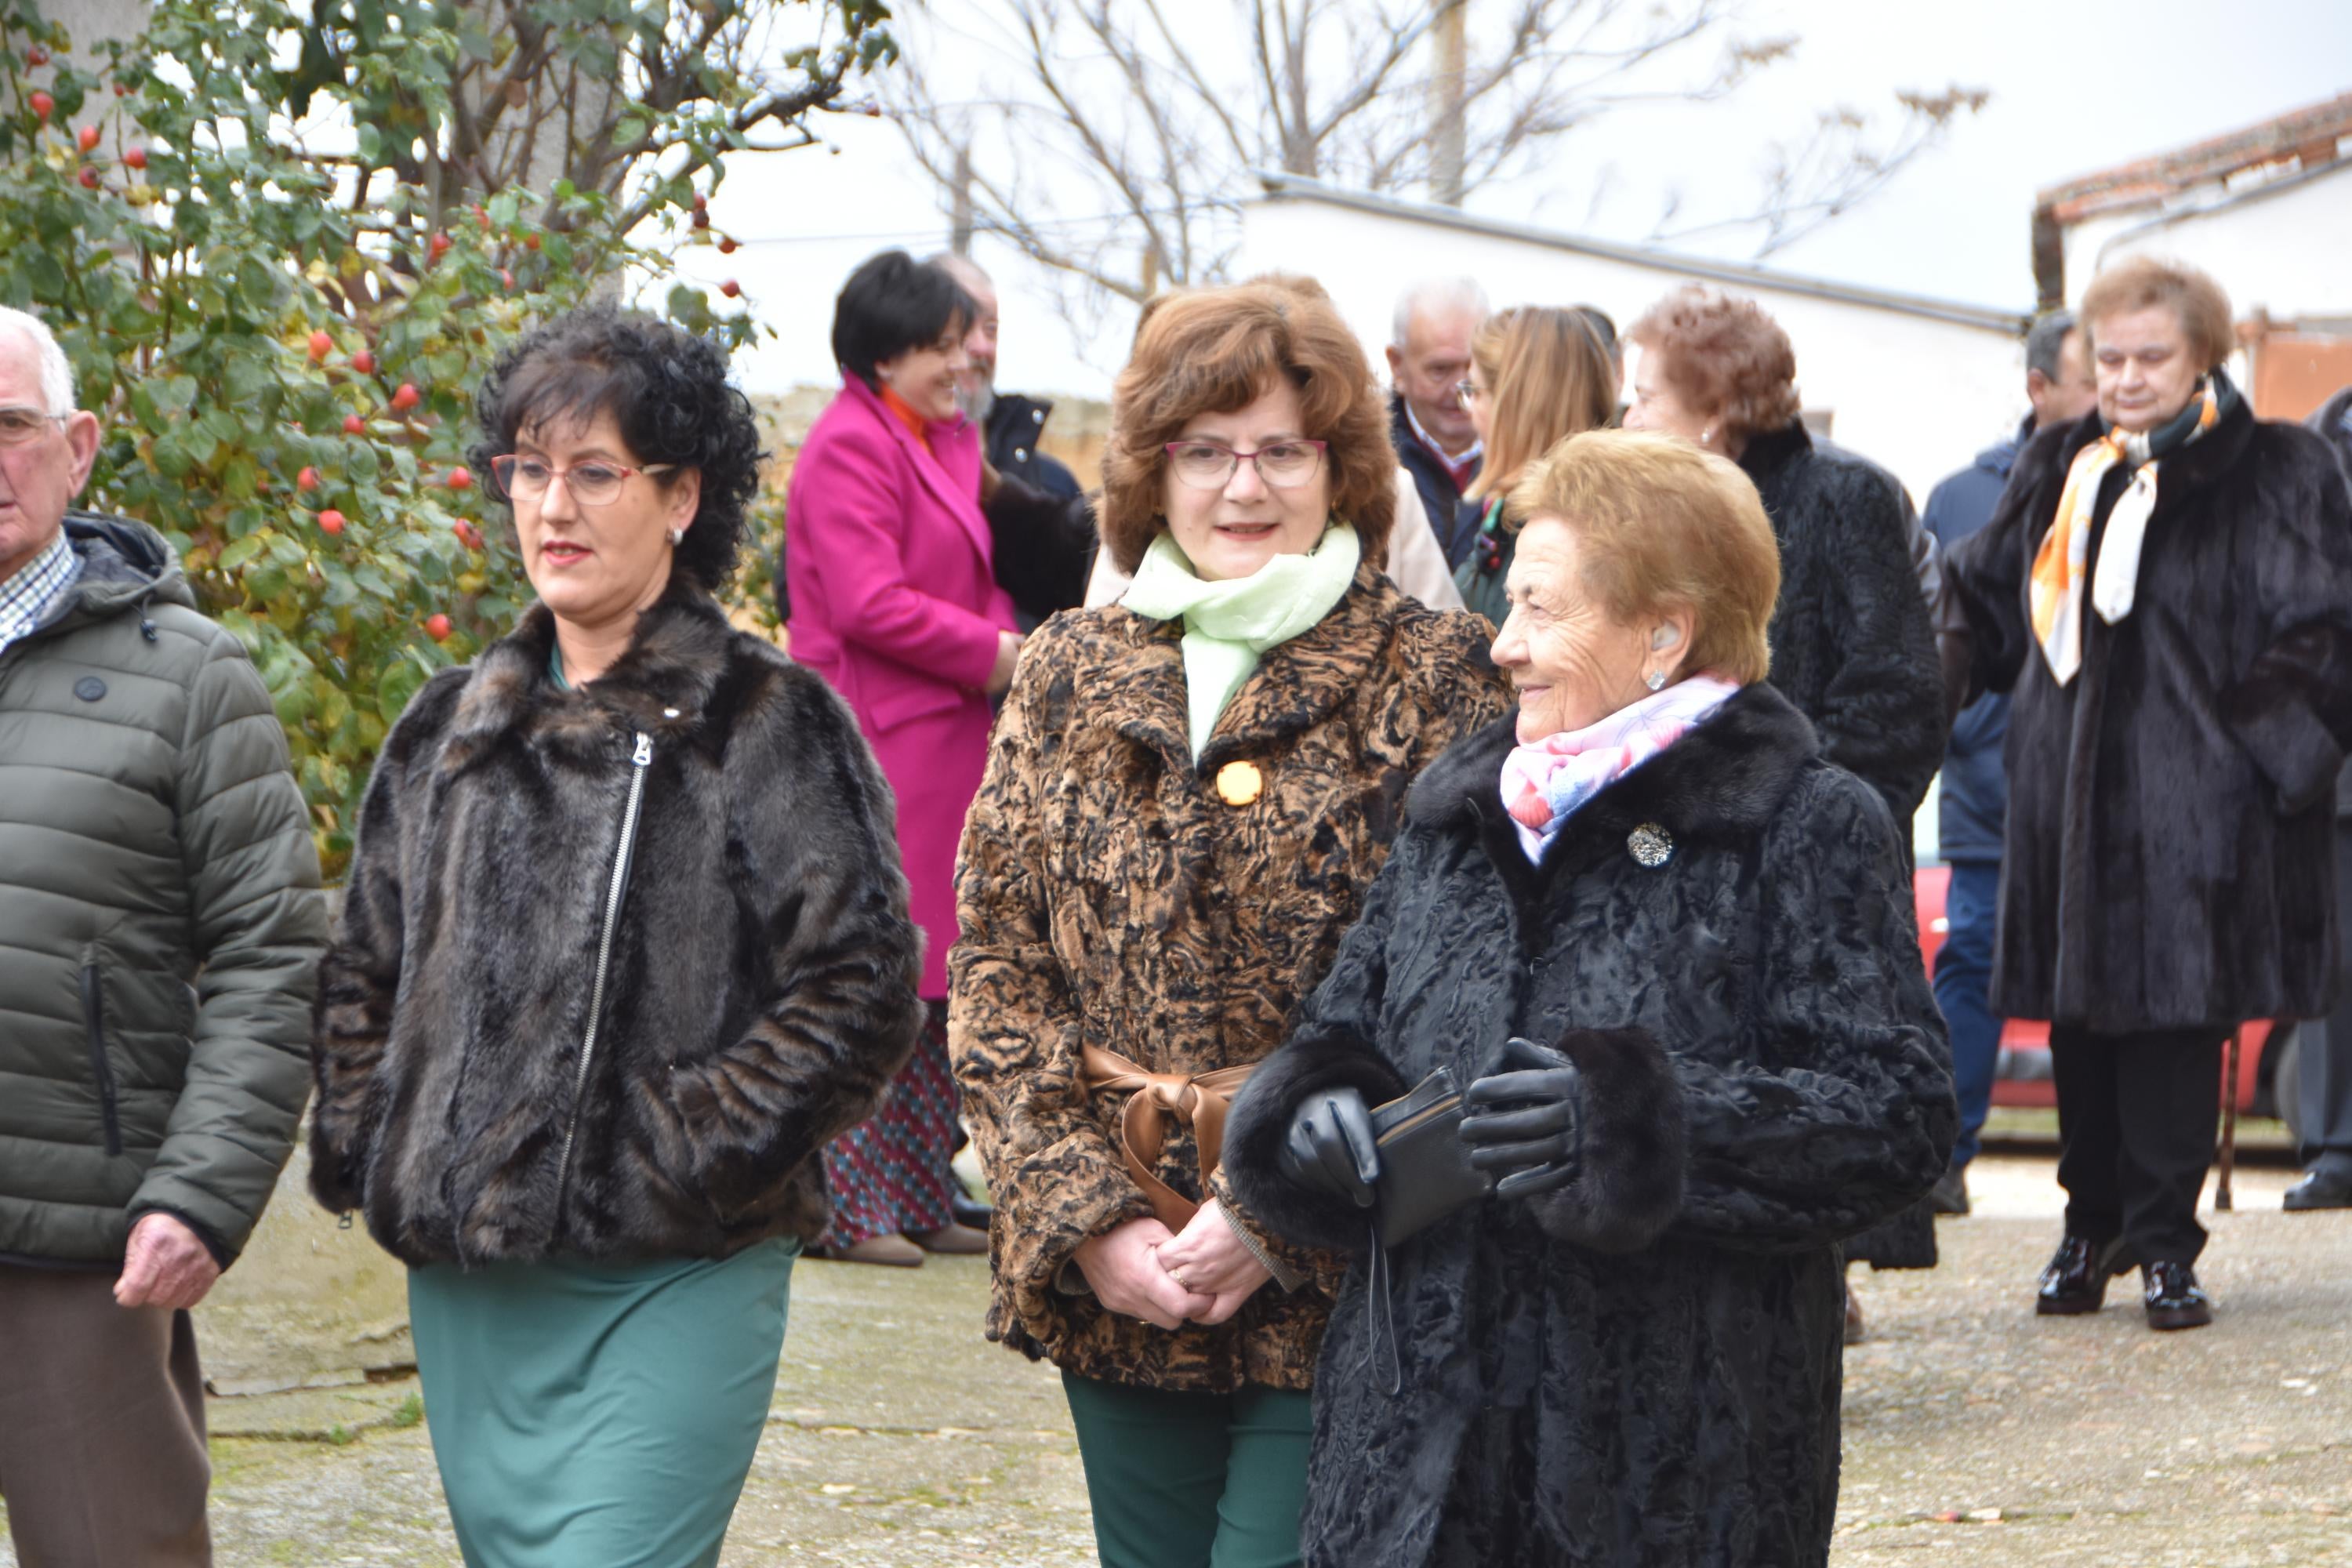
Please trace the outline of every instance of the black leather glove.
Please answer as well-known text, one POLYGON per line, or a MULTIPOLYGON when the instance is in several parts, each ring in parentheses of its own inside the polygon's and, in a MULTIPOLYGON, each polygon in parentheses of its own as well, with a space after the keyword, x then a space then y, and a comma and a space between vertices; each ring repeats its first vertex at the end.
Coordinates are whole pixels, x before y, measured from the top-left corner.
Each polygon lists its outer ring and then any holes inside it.
POLYGON ((1315 1091, 1295 1110, 1278 1155, 1278 1166, 1286 1179, 1307 1191, 1348 1200, 1360 1209, 1373 1206, 1381 1165, 1370 1114, 1361 1093, 1351 1086, 1315 1091))
POLYGON ((1517 1197, 1549 1192, 1570 1183, 1577 1173, 1581 1103, 1580 1074, 1565 1055, 1526 1039, 1514 1037, 1503 1052, 1503 1070, 1475 1079, 1465 1094, 1465 1115, 1458 1134, 1469 1146, 1472 1165, 1497 1177, 1496 1196, 1517 1197))

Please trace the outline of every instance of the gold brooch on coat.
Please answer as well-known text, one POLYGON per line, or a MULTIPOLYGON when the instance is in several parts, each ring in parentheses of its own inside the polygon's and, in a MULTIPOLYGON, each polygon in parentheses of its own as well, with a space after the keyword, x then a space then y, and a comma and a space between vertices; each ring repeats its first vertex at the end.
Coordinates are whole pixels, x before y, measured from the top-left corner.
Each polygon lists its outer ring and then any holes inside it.
POLYGON ((1234 761, 1223 765, 1215 774, 1214 786, 1220 798, 1230 806, 1242 807, 1255 804, 1261 796, 1264 787, 1264 776, 1257 765, 1246 761, 1234 761))
POLYGON ((1629 836, 1626 845, 1632 856, 1643 868, 1654 869, 1664 866, 1673 856, 1675 845, 1671 836, 1660 824, 1645 823, 1635 827, 1629 836))

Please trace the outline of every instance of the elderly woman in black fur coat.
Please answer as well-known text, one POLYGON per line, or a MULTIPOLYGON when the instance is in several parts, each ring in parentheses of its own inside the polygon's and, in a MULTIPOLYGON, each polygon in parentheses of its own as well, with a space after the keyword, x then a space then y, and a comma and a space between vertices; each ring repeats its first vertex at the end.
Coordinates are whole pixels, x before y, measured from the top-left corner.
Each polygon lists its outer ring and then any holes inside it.
POLYGON ((2063 1139, 2058 1177, 2069 1194, 2063 1236, 2039 1287, 2038 1313, 2095 1313, 2111 1277, 2139 1265, 2146 1321, 2160 1331, 2200 1327, 2213 1310, 2192 1269, 2207 1237, 2195 1214, 2214 1147, 2221 1040, 2242 1020, 2323 1016, 2338 987, 2333 786, 2352 739, 2352 504, 2327 442, 2300 426, 2258 420, 2221 368, 2235 343, 2227 296, 2198 270, 2141 257, 2102 272, 2078 310, 2092 346, 2098 408, 2074 426, 2042 431, 2021 454, 1993 519, 1950 558, 1948 580, 1973 634, 1976 687, 2015 693, 2006 755, 2011 794, 1991 995, 1997 1012, 2052 1020, 2051 1055, 2063 1139))
MULTIPOLYGON (((1626 336, 1639 349, 1625 428, 1667 430, 1734 459, 1754 481, 1780 546, 1784 576, 1771 625, 1772 683, 1814 725, 1826 756, 1879 791, 1907 846, 1912 819, 1941 761, 1947 731, 1937 654, 1916 552, 1929 550, 1907 495, 1894 476, 1866 458, 1811 437, 1801 418, 1794 347, 1784 330, 1756 301, 1688 285, 1670 293, 1636 321, 1626 336)), ((1846 1243, 1848 1258, 1890 1268, 1931 1268, 1937 1258, 1932 1205, 1924 1202, 1846 1243)), ((1860 1309, 1848 1298, 1848 1337, 1861 1335, 1860 1309)))
POLYGON ((362 1212, 375 1239, 409 1266, 411 1321, 436 1455, 467 1564, 714 1563, 769 1409, 794 1254, 826 1220, 816 1152, 869 1112, 915 1043, 919 945, 892 835, 892 797, 843 701, 766 642, 732 629, 710 595, 732 572, 760 459, 758 428, 718 346, 644 317, 594 310, 549 322, 505 353, 480 387, 478 461, 512 508, 518 549, 538 598, 511 633, 423 686, 388 736, 365 796, 342 916, 322 971, 313 1042, 312 1190, 332 1210, 362 1212))
POLYGON ((1661 436, 1598 432, 1563 442, 1514 489, 1509 505, 1525 519, 1495 655, 1519 690, 1519 712, 1454 747, 1415 784, 1394 853, 1291 1040, 1251 1079, 1227 1122, 1225 1169, 1254 1213, 1299 1243, 1356 1251, 1319 1363, 1305 1560, 1330 1567, 1817 1564, 1826 1561, 1840 1466, 1841 1239, 1918 1199, 1941 1173, 1958 1121, 1940 1021, 1919 962, 1903 854, 1883 799, 1822 754, 1812 727, 1763 677, 1778 575, 1772 535, 1751 485, 1730 463, 1661 436), (1426 1162, 1387 1166, 1368 1112, 1443 1068, 1466 1088, 1466 1115, 1440 1152, 1492 1193, 1382 1250, 1372 1238, 1444 1184, 1426 1162))

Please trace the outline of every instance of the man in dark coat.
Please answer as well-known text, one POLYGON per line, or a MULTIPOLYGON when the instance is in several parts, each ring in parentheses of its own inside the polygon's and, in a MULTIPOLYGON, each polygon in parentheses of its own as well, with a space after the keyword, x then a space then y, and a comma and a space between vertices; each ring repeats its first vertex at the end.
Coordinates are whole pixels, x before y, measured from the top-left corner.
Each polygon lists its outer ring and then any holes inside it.
MULTIPOLYGON (((2297 1051, 2300 1088, 2297 1137, 2306 1173, 2284 1196, 2284 1206, 2291 1212, 2352 1207, 2352 985, 2347 985, 2343 998, 2326 1019, 2305 1024, 2297 1051)), ((2327 401, 2311 418, 2308 426, 2332 444, 2352 479, 2352 387, 2346 387, 2327 401)), ((2352 883, 2352 765, 2339 771, 2336 795, 2337 883, 2339 893, 2352 883)), ((2352 975, 2352 923, 2347 924, 2340 968, 2352 975)))
POLYGON ((2138 1262, 2150 1328, 2194 1329, 2212 1316, 2192 1268, 2206 1238, 2195 1210, 2213 1152, 2221 1040, 2243 1020, 2322 1016, 2336 995, 2339 936, 2334 857, 2336 778, 2352 733, 2352 498, 2332 449, 2308 429, 2258 420, 2219 368, 2234 346, 2227 297, 2196 270, 2136 257, 2100 274, 2081 306, 2098 383, 2097 413, 2029 443, 1990 523, 1953 553, 1947 569, 1974 638, 1974 684, 2015 695, 2006 756, 2011 787, 1991 1004, 2006 1015, 2049 1019, 2063 1143, 2059 1176, 2069 1195, 2064 1236, 2040 1284, 2039 1312, 2096 1311, 2109 1279, 2138 1262))
POLYGON ((1013 597, 1024 635, 1058 610, 1080 605, 1097 545, 1092 509, 1074 474, 1038 446, 1054 405, 1046 401, 999 391, 994 384, 1000 329, 999 300, 991 277, 968 257, 944 253, 936 258, 977 306, 964 344, 969 363, 957 395, 965 414, 982 430, 984 458, 983 509, 991 524, 996 580, 1013 597))
POLYGON ((1397 300, 1387 357, 1392 387, 1391 405, 1391 438, 1401 464, 1411 473, 1431 527, 1452 564, 1458 566, 1475 540, 1475 527, 1457 527, 1463 494, 1479 472, 1484 448, 1456 390, 1471 371, 1470 343, 1488 312, 1486 296, 1475 281, 1467 278, 1427 279, 1408 289, 1397 300))
POLYGON ((326 928, 310 828, 268 691, 236 638, 202 616, 171 548, 151 528, 67 510, 89 476, 100 437, 98 418, 75 407, 68 363, 40 322, 0 310, 0 1481, 17 1552, 26 1563, 208 1563, 204 1381, 189 1312, 240 1254, 273 1191, 309 1090, 307 1020, 326 928))
MULTIPOLYGON (((1952 729, 1942 770, 1938 822, 1940 856, 1951 868, 1945 903, 1947 931, 1936 961, 1934 985, 1949 1029, 1962 1125, 1950 1168, 1933 1197, 1939 1213, 1967 1214, 1966 1167, 1978 1152, 1992 1090, 2002 1023, 1988 1005, 2007 788, 2000 754, 2009 721, 2009 698, 1987 691, 1963 709, 1952 729)), ((2038 319, 2025 338, 2026 393, 2032 410, 2017 432, 1979 453, 1971 466, 1945 479, 1931 494, 1925 509, 1924 527, 1944 552, 1979 531, 1991 516, 2021 449, 2037 430, 2076 422, 2095 407, 2096 395, 2084 341, 2070 311, 2058 310, 2038 319)))

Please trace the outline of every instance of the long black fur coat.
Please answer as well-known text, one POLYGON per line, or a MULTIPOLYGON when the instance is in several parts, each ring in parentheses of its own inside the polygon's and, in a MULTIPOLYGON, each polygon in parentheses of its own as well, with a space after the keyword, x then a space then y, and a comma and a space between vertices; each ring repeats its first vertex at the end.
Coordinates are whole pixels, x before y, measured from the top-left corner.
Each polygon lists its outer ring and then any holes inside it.
POLYGON ((1509 1563, 1514 1568, 1790 1568, 1825 1562, 1837 1491, 1843 1319, 1839 1240, 1916 1201, 1942 1173, 1958 1122, 1943 1028, 1919 960, 1904 861, 1883 802, 1855 777, 1821 759, 1811 726, 1775 689, 1755 686, 1580 809, 1533 867, 1503 812, 1497 777, 1514 732, 1507 718, 1453 748, 1416 783, 1395 851, 1293 1038, 1250 1079, 1227 1122, 1224 1171, 1251 1211, 1299 1243, 1356 1251, 1318 1364, 1305 1555, 1318 1568, 1509 1563), (1491 1199, 1390 1249, 1391 1287, 1375 1288, 1363 1213, 1288 1185, 1276 1158, 1291 1111, 1316 1088, 1350 1083, 1379 1102, 1444 1065, 1466 1083, 1515 1033, 1559 1046, 1582 1068, 1580 1172, 1568 1188, 1533 1199, 1491 1199), (1671 836, 1672 854, 1654 868, 1635 858, 1628 837, 1646 824, 1671 836), (1402 1388, 1390 1394, 1385 1335, 1391 1310, 1402 1388))
MULTIPOLYGON (((2030 574, 2075 455, 2101 432, 2098 416, 2039 435, 2021 457, 1992 520, 1949 557, 1947 572, 1973 636, 1976 688, 2015 691, 2005 758, 2011 791, 1991 996, 1997 1012, 2116 1032, 2204 1026, 2221 1031, 2246 1019, 2325 1016, 2336 995, 2338 917, 2333 843, 2335 779, 2352 740, 2352 498, 2328 444, 2306 428, 2257 419, 2241 404, 2208 434, 2161 460, 2131 615, 2112 626, 2086 607, 2083 666, 2061 689, 2031 632, 2030 574)), ((2091 565, 2128 476, 2111 468, 2096 498, 2091 565)))
POLYGON ((709 600, 677 586, 642 616, 632 647, 600 679, 568 693, 550 678, 552 617, 540 605, 473 666, 442 672, 418 692, 386 741, 366 795, 343 912, 322 973, 314 1028, 313 1193, 331 1209, 360 1208, 378 1242, 406 1261, 723 1256, 772 1235, 817 1236, 826 1217, 815 1151, 868 1114, 917 1039, 919 946, 895 847, 891 795, 845 706, 820 679, 728 624, 709 600), (634 865, 617 924, 599 1034, 582 1095, 574 1098, 606 898, 639 734, 651 738, 634 865), (577 1121, 564 1181, 566 1131, 577 1121))
POLYGON ((1801 423, 1750 437, 1738 461, 1756 484, 1781 550, 1783 583, 1769 635, 1773 656, 1770 681, 1813 723, 1827 758, 1878 789, 1904 834, 1943 759, 1946 731, 1939 664, 1928 607, 1910 552, 1911 503, 1894 476, 1864 458, 1827 443, 1816 444, 1801 423))

